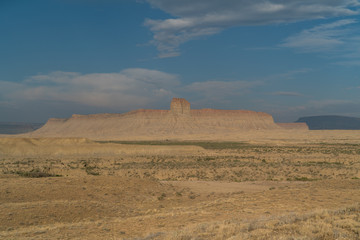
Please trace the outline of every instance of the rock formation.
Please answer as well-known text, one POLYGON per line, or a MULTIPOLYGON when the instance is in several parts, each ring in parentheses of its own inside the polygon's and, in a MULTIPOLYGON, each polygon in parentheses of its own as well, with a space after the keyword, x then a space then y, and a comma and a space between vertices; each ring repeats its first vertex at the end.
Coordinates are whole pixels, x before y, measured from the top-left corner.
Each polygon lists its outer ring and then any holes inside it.
POLYGON ((252 130, 263 130, 282 129, 278 125, 274 123, 272 116, 266 113, 242 110, 227 110, 205 109, 194 110, 190 109, 190 103, 184 99, 180 98, 174 98, 171 103, 170 110, 151 110, 141 109, 122 114, 104 114, 82 115, 74 115, 68 119, 50 119, 43 127, 27 135, 33 137, 83 137, 95 139, 185 139, 190 136, 193 140, 197 136, 209 137, 209 139, 227 136, 228 135, 241 134, 241 132, 252 130))
POLYGON ((182 98, 173 98, 171 102, 170 109, 171 112, 175 114, 190 115, 190 104, 186 99, 182 98))

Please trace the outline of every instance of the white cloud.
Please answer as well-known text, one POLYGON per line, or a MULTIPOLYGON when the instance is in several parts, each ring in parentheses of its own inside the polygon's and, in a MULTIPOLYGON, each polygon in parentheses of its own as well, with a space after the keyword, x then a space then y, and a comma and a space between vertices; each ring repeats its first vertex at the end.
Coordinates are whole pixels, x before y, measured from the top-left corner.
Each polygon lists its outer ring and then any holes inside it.
POLYGON ((342 99, 322 99, 320 100, 314 100, 305 102, 300 105, 295 105, 289 106, 278 104, 279 105, 268 106, 269 112, 277 121, 279 120, 282 122, 289 122, 296 121, 300 117, 310 116, 329 115, 340 115, 347 116, 360 117, 358 110, 360 106, 360 101, 353 101, 342 99))
POLYGON ((347 104, 351 104, 354 102, 349 100, 335 99, 323 99, 325 100, 321 100, 311 101, 308 103, 309 107, 314 108, 323 108, 331 106, 337 106, 347 104))
MULTIPOLYGON (((44 121, 50 117, 68 117, 74 113, 83 114, 105 112, 123 112, 141 108, 154 108, 168 109, 171 97, 184 97, 188 99, 194 108, 247 109, 270 112, 285 119, 287 114, 302 116, 306 113, 312 114, 317 113, 325 114, 334 113, 339 114, 343 111, 350 112, 354 109, 358 109, 359 104, 346 100, 331 100, 311 101, 306 104, 302 103, 303 107, 290 110, 286 110, 288 101, 284 102, 285 106, 275 105, 270 101, 266 101, 266 95, 261 90, 264 85, 269 84, 269 80, 245 81, 238 80, 228 81, 215 80, 185 84, 181 82, 179 76, 159 71, 146 69, 126 69, 116 73, 100 73, 84 74, 58 71, 47 74, 40 74, 29 78, 19 83, 0 81, 0 115, 2 119, 15 117, 27 122, 31 118, 35 121, 44 121), (276 109, 283 110, 283 112, 276 112, 276 109)), ((308 70, 301 70, 277 75, 286 80, 294 74, 306 72, 308 70)), ((296 92, 275 92, 274 95, 291 96, 302 96, 296 92)))
POLYGON ((182 84, 177 75, 154 70, 136 68, 134 69, 126 69, 116 73, 99 73, 85 74, 70 72, 63 72, 59 71, 46 74, 40 74, 31 77, 19 83, 13 83, 4 81, 0 81, 0 107, 6 108, 19 109, 35 108, 48 110, 49 108, 53 113, 57 108, 59 112, 65 112, 78 113, 85 109, 91 112, 105 111, 118 112, 123 112, 141 108, 168 107, 172 97, 184 97, 190 99, 199 97, 205 101, 228 101, 233 97, 240 96, 250 89, 263 83, 259 81, 248 82, 246 81, 216 81, 194 82, 188 85, 182 84))
POLYGON ((179 93, 183 93, 184 96, 190 95, 192 99, 192 105, 196 108, 204 108, 235 109, 244 108, 244 104, 241 104, 241 99, 253 92, 253 89, 264 84, 264 81, 224 81, 212 80, 210 81, 198 82, 194 82, 186 86, 179 90, 179 93))
POLYGON ((352 101, 344 99, 322 99, 324 100, 310 101, 309 101, 306 107, 306 112, 307 112, 312 115, 337 115, 352 116, 357 117, 355 116, 360 116, 358 111, 356 110, 360 108, 360 101, 354 100, 352 101))
POLYGON ((251 81, 253 82, 247 81, 206 81, 204 82, 195 82, 189 85, 184 88, 186 91, 196 92, 204 96, 221 96, 225 97, 231 95, 239 95, 243 93, 243 91, 245 91, 249 89, 263 84, 263 82, 259 81, 251 81))
POLYGON ((142 69, 127 69, 117 73, 104 73, 84 74, 58 71, 47 74, 36 75, 20 83, 15 83, 0 81, 1 94, 6 102, 20 103, 29 102, 37 102, 43 104, 50 102, 61 102, 65 104, 75 104, 84 106, 99 107, 116 110, 127 110, 147 106, 168 99, 173 95, 172 90, 181 83, 176 75, 166 73, 154 70, 142 69))
POLYGON ((314 52, 327 51, 334 49, 337 47, 346 43, 352 38, 350 36, 351 30, 345 27, 349 25, 357 23, 357 21, 353 19, 342 19, 344 20, 339 20, 332 23, 324 24, 303 31, 298 34, 291 36, 286 39, 282 45, 284 47, 296 48, 301 50, 314 52))
POLYGON ((296 97, 303 96, 303 95, 297 92, 289 92, 283 91, 279 91, 277 92, 273 92, 272 95, 279 96, 294 96, 296 97))
POLYGON ((294 0, 290 1, 286 0, 199 0, 195 1, 189 0, 146 0, 153 6, 171 14, 177 18, 159 20, 147 19, 144 24, 154 33, 153 44, 158 47, 160 57, 170 57, 179 55, 179 46, 185 42, 203 36, 213 35, 229 27, 247 25, 266 25, 276 23, 282 23, 305 20, 354 15, 359 14, 357 9, 360 5, 359 0, 294 0))
POLYGON ((340 61, 336 63, 337 65, 348 66, 360 66, 360 60, 354 60, 352 61, 340 61))
POLYGON ((312 69, 308 68, 302 68, 304 69, 292 70, 291 70, 287 72, 282 73, 269 76, 264 80, 268 80, 267 81, 271 80, 275 81, 280 80, 290 80, 296 78, 297 75, 301 74, 305 74, 310 72, 313 71, 312 69))
POLYGON ((12 92, 16 90, 17 89, 22 87, 22 85, 21 83, 11 82, 4 81, 0 81, 1 86, 0 89, 0 96, 1 98, 5 98, 9 96, 9 92, 12 92))

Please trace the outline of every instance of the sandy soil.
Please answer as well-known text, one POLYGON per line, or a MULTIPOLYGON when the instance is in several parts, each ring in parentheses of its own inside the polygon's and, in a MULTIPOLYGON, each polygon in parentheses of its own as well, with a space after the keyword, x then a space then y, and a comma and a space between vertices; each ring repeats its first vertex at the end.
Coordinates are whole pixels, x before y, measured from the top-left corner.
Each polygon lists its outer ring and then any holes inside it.
POLYGON ((107 141, 99 142, 87 139, 39 138, 0 138, 0 239, 290 239, 360 239, 360 133, 355 131, 309 131, 291 135, 255 136, 248 141, 226 142, 206 141, 186 142, 131 142, 107 141))
POLYGON ((240 182, 233 182, 211 181, 160 181, 164 183, 181 188, 187 188, 194 192, 201 194, 224 193, 253 193, 266 191, 270 188, 283 187, 291 185, 295 185, 304 184, 304 182, 295 182, 285 181, 281 182, 267 181, 240 182))

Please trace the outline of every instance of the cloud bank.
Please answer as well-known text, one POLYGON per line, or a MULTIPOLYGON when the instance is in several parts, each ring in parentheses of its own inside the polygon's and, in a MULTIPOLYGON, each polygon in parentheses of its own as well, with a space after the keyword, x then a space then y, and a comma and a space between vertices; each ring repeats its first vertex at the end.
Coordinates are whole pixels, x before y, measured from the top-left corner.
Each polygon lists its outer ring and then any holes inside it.
POLYGON ((54 112, 58 111, 58 115, 45 117, 57 117, 74 113, 95 113, 107 111, 119 113, 141 108, 151 108, 158 107, 168 109, 171 97, 185 97, 189 99, 199 97, 207 101, 213 102, 216 100, 227 99, 234 96, 239 96, 246 91, 259 85, 261 82, 233 81, 216 81, 194 82, 188 85, 183 84, 180 80, 178 75, 154 70, 139 68, 133 68, 131 69, 125 69, 117 73, 100 73, 84 74, 72 72, 64 72, 60 71, 36 75, 18 83, 4 81, 0 81, 0 112, 4 112, 4 109, 15 109, 19 112, 32 109, 44 109, 40 112, 54 112))
MULTIPOLYGON (((0 111, 1 121, 28 121, 43 122, 52 117, 70 117, 73 113, 82 114, 100 113, 104 112, 121 113, 140 108, 151 108, 169 109, 169 104, 172 97, 183 97, 188 99, 194 108, 245 109, 269 112, 278 120, 294 121, 300 116, 326 114, 344 114, 356 116, 351 112, 360 107, 359 102, 347 100, 312 100, 307 96, 297 92, 287 91, 269 92, 264 90, 264 86, 271 84, 273 80, 266 79, 253 81, 237 80, 228 81, 212 80, 184 84, 179 75, 149 69, 137 68, 131 68, 115 73, 98 73, 84 74, 73 72, 66 72, 58 71, 45 74, 39 74, 28 78, 19 83, 0 81, 0 111), (272 96, 281 96, 281 102, 271 100, 272 96)), ((276 79, 286 79, 295 74, 303 73, 305 71, 301 70, 283 74, 276 75, 276 79)))
POLYGON ((0 82, 1 95, 9 102, 30 101, 50 102, 53 101, 65 103, 74 103, 85 106, 116 108, 122 109, 127 108, 130 104, 132 107, 141 106, 146 106, 153 101, 158 101, 163 98, 174 94, 168 89, 172 89, 180 83, 176 75, 169 74, 155 70, 141 69, 127 69, 117 73, 102 73, 84 74, 69 72, 63 72, 59 71, 44 75, 36 75, 20 83, 0 82))
POLYGON ((203 36, 207 36, 215 34, 227 28, 236 26, 255 25, 267 25, 277 23, 285 23, 305 20, 326 18, 355 15, 359 14, 358 8, 360 4, 359 0, 294 0, 290 1, 286 0, 199 0, 195 1, 189 0, 145 0, 154 7, 162 10, 174 16, 173 18, 157 20, 151 19, 147 19, 144 24, 152 31, 154 35, 152 43, 156 46, 159 52, 159 57, 172 57, 180 55, 179 46, 185 42, 203 36))

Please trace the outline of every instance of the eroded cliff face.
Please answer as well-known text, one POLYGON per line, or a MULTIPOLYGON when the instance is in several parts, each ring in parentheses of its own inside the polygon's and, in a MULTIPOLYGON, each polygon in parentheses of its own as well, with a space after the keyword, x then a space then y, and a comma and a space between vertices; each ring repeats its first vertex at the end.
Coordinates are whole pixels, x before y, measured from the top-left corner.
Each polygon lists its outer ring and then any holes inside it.
POLYGON ((143 139, 147 138, 158 139, 186 139, 187 137, 196 138, 196 136, 207 136, 211 139, 230 134, 240 134, 244 131, 280 129, 278 125, 274 123, 272 116, 266 113, 241 110, 227 110, 205 109, 194 110, 190 109, 190 103, 184 99, 180 98, 174 98, 171 103, 170 110, 153 110, 141 109, 122 114, 103 114, 81 115, 74 115, 68 119, 50 119, 45 126, 30 134, 33 137, 84 137, 94 139, 143 139))
POLYGON ((182 98, 173 98, 170 105, 170 111, 175 114, 184 115, 190 115, 190 104, 186 99, 182 98))

